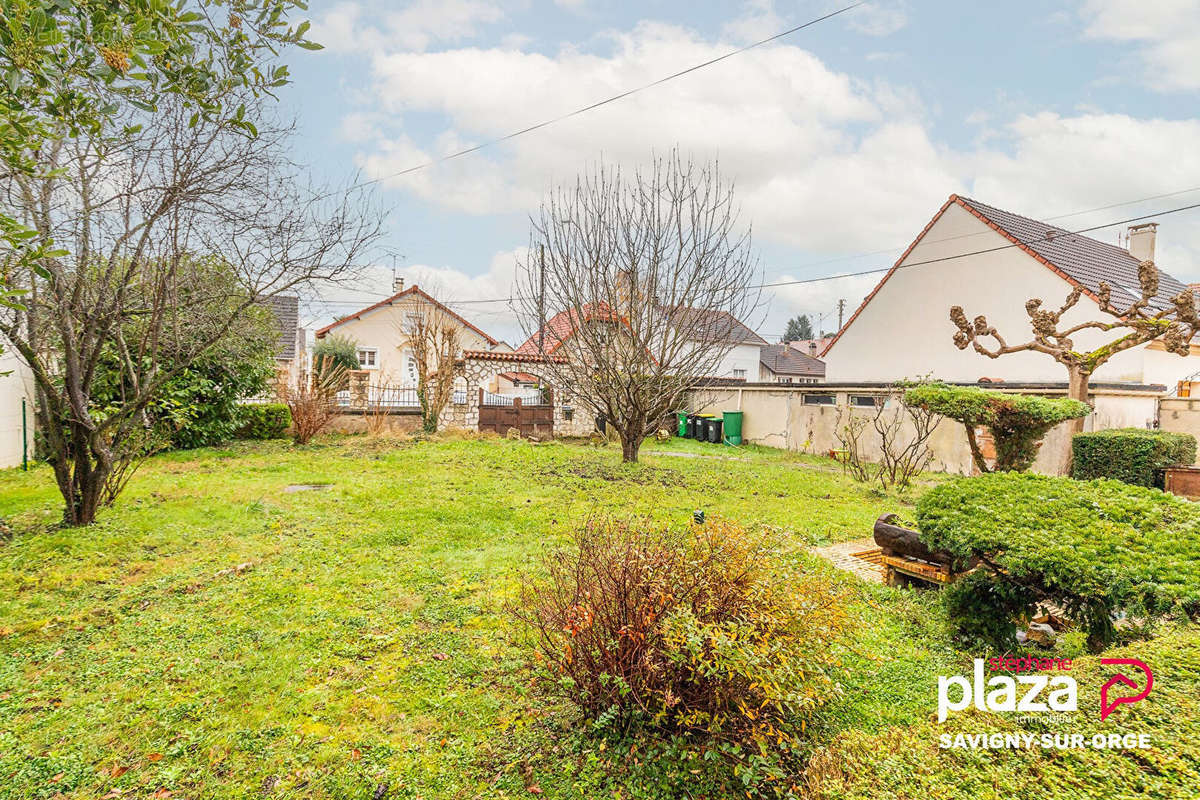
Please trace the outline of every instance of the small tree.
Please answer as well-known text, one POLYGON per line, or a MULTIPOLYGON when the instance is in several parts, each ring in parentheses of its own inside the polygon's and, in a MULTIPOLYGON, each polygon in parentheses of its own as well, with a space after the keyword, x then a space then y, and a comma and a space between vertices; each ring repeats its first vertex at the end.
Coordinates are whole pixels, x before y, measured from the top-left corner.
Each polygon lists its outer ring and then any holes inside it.
POLYGON ((972 387, 954 387, 941 384, 932 384, 912 389, 906 393, 905 402, 963 423, 974 463, 981 473, 996 471, 1025 471, 1034 463, 1044 435, 1058 424, 1086 416, 1091 410, 1087 404, 1070 398, 1051 398, 987 391, 972 387), (980 427, 986 428, 992 437, 996 452, 995 463, 989 466, 978 441, 975 429, 980 427))
POLYGON ((421 410, 423 430, 429 434, 437 431, 441 413, 453 397, 455 379, 457 374, 456 363, 461 350, 461 324, 437 304, 425 301, 419 293, 413 292, 418 302, 416 310, 407 314, 400 333, 406 338, 416 367, 417 395, 421 410))
POLYGON ((636 462, 642 441, 659 427, 664 418, 682 406, 685 393, 705 377, 714 375, 744 329, 741 322, 760 309, 749 230, 741 230, 731 187, 723 181, 716 165, 697 167, 674 152, 629 176, 605 166, 552 193, 532 220, 533 244, 518 273, 515 303, 518 319, 545 362, 546 377, 606 423, 621 439, 623 461, 636 462), (547 315, 558 311, 561 324, 546 328, 547 315))
MULTIPOLYGON (((972 346, 976 352, 991 358, 1018 352, 1039 352, 1047 354, 1066 367, 1068 372, 1068 397, 1087 403, 1089 381, 1094 371, 1118 353, 1160 338, 1168 351, 1184 357, 1190 354, 1189 344, 1200 328, 1193 290, 1185 289, 1167 303, 1158 298, 1159 274, 1153 262, 1148 260, 1138 265, 1140 296, 1123 309, 1113 305, 1111 285, 1101 281, 1096 298, 1100 311, 1113 317, 1112 321, 1090 320, 1065 326, 1060 319, 1080 301, 1084 289, 1077 286, 1070 292, 1062 306, 1056 310, 1044 309, 1042 299, 1030 299, 1025 306, 1034 335, 1029 340, 1018 344, 1010 344, 982 314, 969 321, 961 306, 952 306, 949 316, 957 329, 953 342, 960 350, 972 346), (1089 350, 1078 349, 1074 337, 1088 331, 1107 332, 1124 331, 1118 336, 1089 350)), ((1082 417, 1076 417, 1071 431, 1082 432, 1082 417)))
POLYGON ((322 338, 313 346, 313 356, 314 370, 318 364, 330 368, 337 367, 343 370, 343 374, 347 371, 360 369, 357 352, 358 346, 356 341, 348 337, 334 334, 322 338))
POLYGON ((797 315, 788 321, 786 330, 783 341, 788 342, 804 340, 808 340, 814 338, 812 325, 809 319, 806 315, 797 315))

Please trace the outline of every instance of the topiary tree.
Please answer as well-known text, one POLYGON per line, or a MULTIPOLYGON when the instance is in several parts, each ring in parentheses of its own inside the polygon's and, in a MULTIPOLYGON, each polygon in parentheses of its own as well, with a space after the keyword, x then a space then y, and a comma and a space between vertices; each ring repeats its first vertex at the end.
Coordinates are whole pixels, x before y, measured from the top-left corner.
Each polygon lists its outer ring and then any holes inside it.
POLYGON ((964 425, 973 459, 980 472, 1025 471, 1034 463, 1044 435, 1059 423, 1086 416, 1092 410, 1086 403, 1067 398, 1052 398, 987 391, 974 387, 958 387, 941 384, 930 384, 912 389, 905 395, 905 403, 954 419, 964 425), (985 427, 992 436, 996 451, 995 464, 989 465, 979 445, 976 433, 978 427, 985 427))

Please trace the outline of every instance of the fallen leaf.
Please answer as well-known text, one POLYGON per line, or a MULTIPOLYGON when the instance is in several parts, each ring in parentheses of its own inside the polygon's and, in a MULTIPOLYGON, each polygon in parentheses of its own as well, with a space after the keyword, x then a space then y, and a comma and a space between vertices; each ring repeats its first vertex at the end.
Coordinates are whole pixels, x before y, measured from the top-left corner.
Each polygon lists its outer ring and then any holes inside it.
POLYGON ((172 796, 172 792, 164 787, 157 790, 151 797, 157 800, 164 800, 172 796))
POLYGON ((434 660, 441 661, 447 660, 451 657, 445 653, 436 653, 432 657, 434 660))
POLYGON ((127 772, 129 768, 127 766, 119 765, 114 765, 110 771, 110 777, 115 779, 120 777, 127 772))
POLYGON ((50 778, 50 783, 57 783, 62 780, 65 776, 65 772, 61 772, 50 778))
POLYGON ((156 752, 147 755, 146 757, 148 761, 153 762, 157 762, 163 759, 163 754, 156 752))
POLYGON ((353 761, 357 761, 361 759, 361 750, 357 748, 352 748, 350 755, 350 759, 353 761))
POLYGON ((543 791, 538 784, 533 784, 527 787, 528 792, 532 794, 539 795, 543 793, 543 791))

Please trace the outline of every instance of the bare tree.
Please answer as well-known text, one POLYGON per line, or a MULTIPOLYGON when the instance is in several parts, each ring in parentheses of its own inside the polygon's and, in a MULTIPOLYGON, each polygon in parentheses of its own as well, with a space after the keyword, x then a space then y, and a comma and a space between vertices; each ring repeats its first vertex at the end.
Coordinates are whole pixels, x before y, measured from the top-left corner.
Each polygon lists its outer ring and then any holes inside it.
POLYGON ((592 173, 552 192, 532 220, 531 248, 518 273, 515 306, 520 323, 545 358, 545 377, 615 429, 621 441, 624 461, 636 462, 642 441, 658 427, 665 416, 682 406, 685 393, 704 377, 714 375, 742 331, 741 322, 761 309, 749 229, 741 229, 731 186, 722 179, 716 164, 698 166, 674 152, 629 175, 601 164, 592 173), (546 328, 547 315, 559 312, 558 324, 546 328))
POLYGON ((417 291, 412 294, 416 301, 411 311, 407 311, 399 324, 401 335, 411 351, 415 366, 417 385, 416 389, 421 411, 423 430, 428 433, 437 432, 440 415, 452 399, 457 371, 456 365, 461 349, 461 322, 435 302, 426 301, 422 292, 417 291))
MULTIPOLYGON (((1112 320, 1089 320, 1064 326, 1061 319, 1080 301, 1083 291, 1078 285, 1068 295, 1063 305, 1056 310, 1044 309, 1042 299, 1030 299, 1025 306, 1032 329, 1032 338, 1019 344, 1010 344, 982 314, 969 321, 961 306, 951 307, 950 317, 958 330, 954 336, 955 345, 961 350, 971 346, 977 352, 990 358, 1018 352, 1039 352, 1047 354, 1066 367, 1068 372, 1068 397, 1087 403, 1090 379, 1093 372, 1118 353, 1160 338, 1167 351, 1183 356, 1189 355, 1191 341, 1200 328, 1193 290, 1186 289, 1168 301, 1158 297, 1159 273, 1153 262, 1148 260, 1139 263, 1138 274, 1140 295, 1124 308, 1115 307, 1112 300, 1113 288, 1106 282, 1100 282, 1097 298, 1100 311, 1111 316, 1112 320), (1113 339, 1084 351, 1075 340, 1078 335, 1089 336, 1089 330, 1102 333, 1119 332, 1113 339)), ((1072 432, 1083 430, 1083 417, 1071 420, 1072 432)))
POLYGON ((306 188, 299 171, 285 158, 289 127, 266 120, 260 103, 248 96, 242 109, 224 116, 196 115, 183 101, 166 100, 154 114, 132 111, 124 116, 125 136, 64 135, 47 148, 29 154, 39 168, 0 178, 0 206, 57 248, 13 276, 13 286, 24 291, 21 310, 0 309, 0 329, 31 367, 37 388, 41 427, 55 479, 65 501, 64 521, 72 526, 92 523, 100 506, 115 499, 114 480, 144 455, 139 432, 146 427, 145 410, 167 380, 221 342, 243 317, 268 297, 346 275, 379 233, 380 219, 360 192, 319 192, 306 188), (93 383, 100 360, 112 357, 119 363, 124 394, 118 403, 99 409, 93 401, 93 383), (258 122, 256 137, 246 134, 247 114, 258 122))
MULTIPOLYGON (((918 405, 911 405, 903 401, 901 396, 896 397, 897 407, 888 412, 888 396, 876 397, 872 412, 860 413, 849 407, 840 412, 835 435, 843 451, 843 468, 859 482, 870 483, 878 480, 884 490, 892 487, 907 488, 917 474, 926 469, 933 459, 933 451, 928 442, 942 418, 940 414, 918 405), (879 448, 879 460, 872 461, 867 450, 868 429, 873 429, 879 448)), ((903 389, 909 384, 894 384, 893 393, 903 389)))

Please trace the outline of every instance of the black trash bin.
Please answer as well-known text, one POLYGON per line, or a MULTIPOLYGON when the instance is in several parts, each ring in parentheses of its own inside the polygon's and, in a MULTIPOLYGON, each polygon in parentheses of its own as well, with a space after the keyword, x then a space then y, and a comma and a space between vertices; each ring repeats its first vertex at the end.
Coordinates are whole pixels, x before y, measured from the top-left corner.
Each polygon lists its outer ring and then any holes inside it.
POLYGON ((694 438, 695 432, 696 414, 687 414, 685 422, 685 437, 690 439, 694 438))
POLYGON ((710 415, 696 415, 693 430, 693 438, 698 441, 707 441, 707 423, 710 415))
POLYGON ((706 428, 707 437, 707 442, 719 444, 722 443, 723 427, 723 419, 715 417, 709 419, 706 428))

